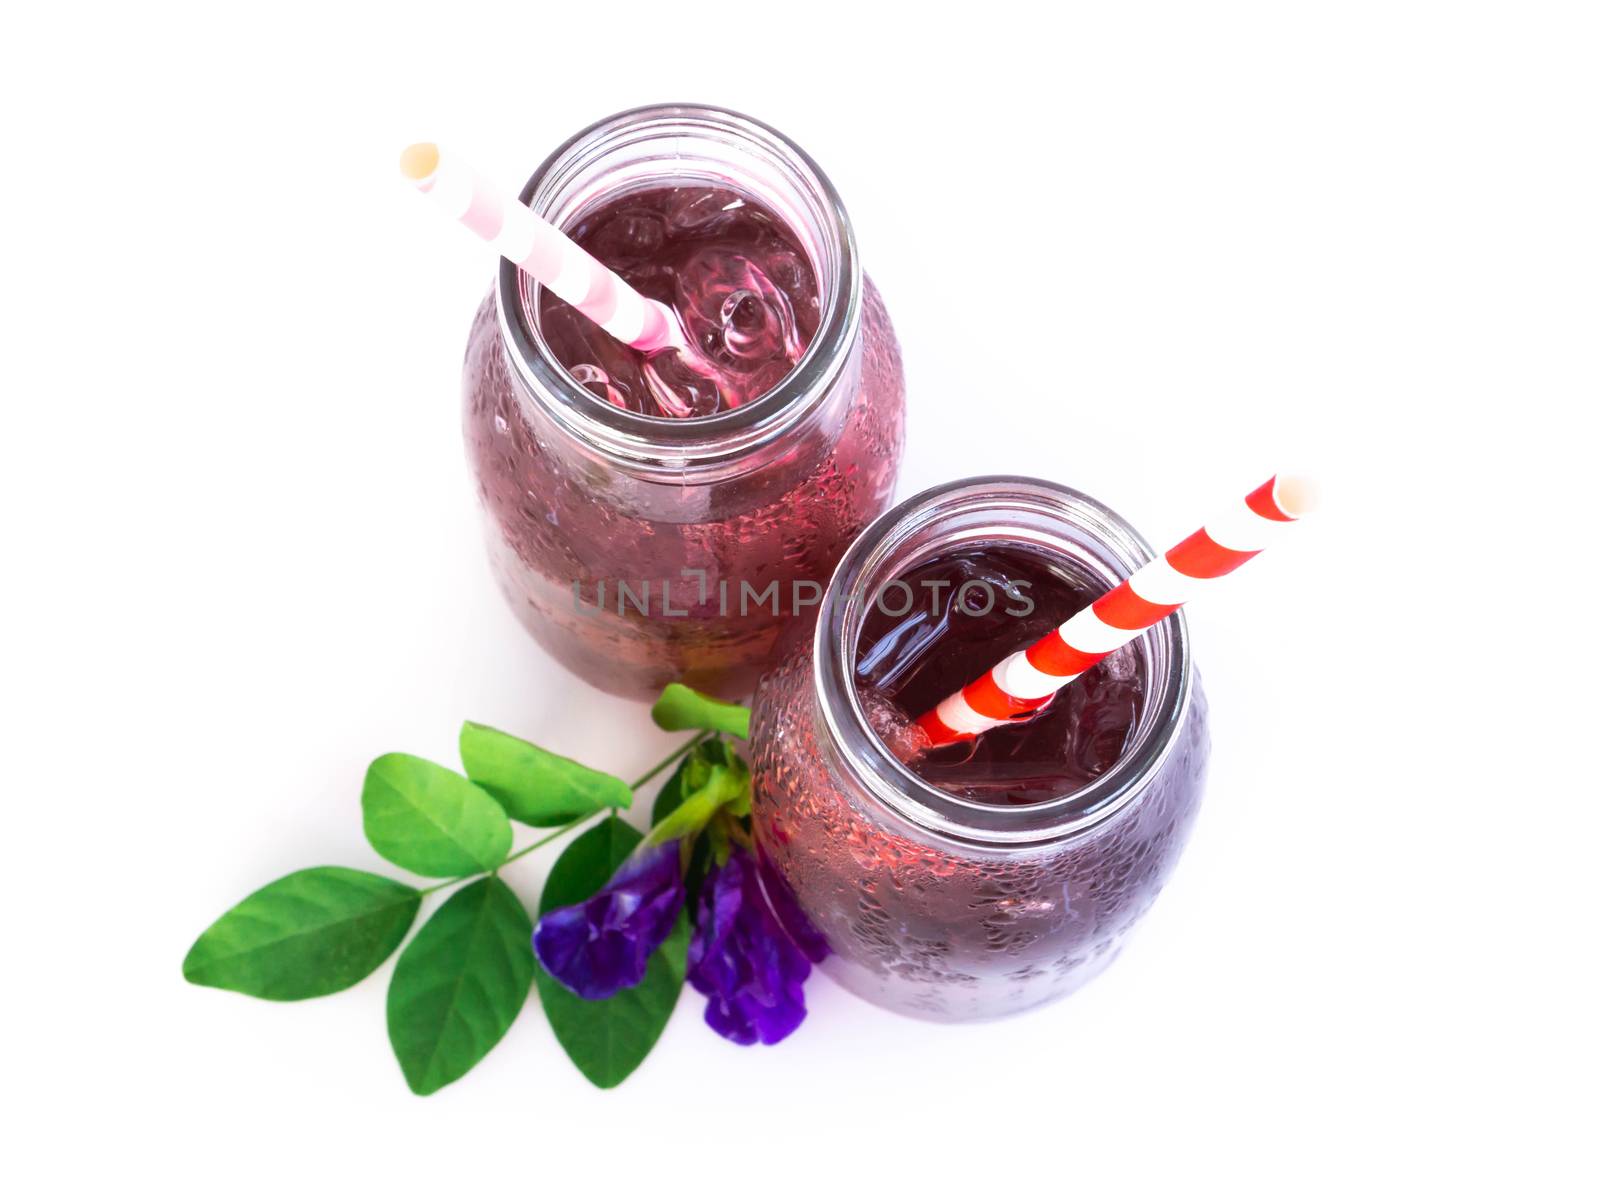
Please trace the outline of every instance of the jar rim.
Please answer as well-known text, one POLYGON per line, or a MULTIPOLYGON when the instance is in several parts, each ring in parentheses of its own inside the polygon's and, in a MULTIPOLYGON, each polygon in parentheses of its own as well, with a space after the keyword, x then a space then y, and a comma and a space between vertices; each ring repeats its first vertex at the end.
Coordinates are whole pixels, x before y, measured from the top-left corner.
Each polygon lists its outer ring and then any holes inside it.
POLYGON ((879 804, 900 818, 941 838, 987 848, 1026 848, 1049 844, 1101 825, 1132 802, 1150 784, 1178 740, 1192 699, 1193 675, 1187 624, 1181 609, 1156 624, 1135 644, 1146 648, 1148 685, 1133 739, 1109 770, 1071 795, 1035 804, 986 804, 958 796, 923 779, 896 758, 868 722, 854 682, 855 651, 874 582, 894 579, 931 550, 906 557, 903 549, 916 534, 965 521, 968 532, 989 517, 1027 515, 1063 528, 1061 536, 1045 539, 1032 532, 997 533, 989 538, 1027 539, 1046 544, 1070 545, 1073 531, 1101 546, 1100 562, 1118 582, 1157 554, 1125 519, 1100 502, 1065 485, 1018 476, 994 475, 949 482, 918 494, 885 512, 858 536, 836 568, 815 627, 813 676, 823 727, 839 759, 879 804))
POLYGON ((812 264, 827 271, 824 305, 817 330, 797 365, 772 390, 742 406, 709 416, 680 419, 650 416, 619 408, 595 397, 557 363, 524 313, 515 263, 499 260, 495 292, 500 334, 520 384, 566 431, 617 460, 682 466, 699 461, 720 461, 755 450, 791 428, 818 405, 846 365, 862 317, 862 277, 852 224, 833 183, 807 153, 781 132, 756 119, 725 108, 696 104, 659 104, 633 108, 595 121, 554 150, 524 184, 519 198, 542 216, 548 214, 563 190, 586 167, 623 147, 656 138, 681 140, 708 136, 773 162, 805 197, 820 225, 822 259, 812 264))

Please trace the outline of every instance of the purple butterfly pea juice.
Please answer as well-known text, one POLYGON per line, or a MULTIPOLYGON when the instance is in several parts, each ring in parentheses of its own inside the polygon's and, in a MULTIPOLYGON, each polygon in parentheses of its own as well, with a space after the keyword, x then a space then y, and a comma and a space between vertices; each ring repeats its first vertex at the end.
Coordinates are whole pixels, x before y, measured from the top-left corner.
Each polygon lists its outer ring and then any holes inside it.
POLYGON ((841 563, 812 649, 794 655, 761 683, 755 698, 751 737, 755 830, 773 897, 793 901, 828 945, 824 970, 861 996, 902 1013, 939 1020, 981 1019, 1015 1012, 1070 993, 1107 967, 1172 872, 1198 809, 1209 747, 1206 704, 1190 662, 1182 619, 1170 620, 1075 681, 1032 720, 991 730, 976 741, 927 751, 919 743, 916 715, 1070 616, 1142 562, 1129 528, 1104 508, 1060 487, 1010 477, 953 484, 914 498, 874 524, 841 563))
POLYGON ((808 632, 830 573, 852 538, 890 502, 903 442, 904 384, 898 345, 882 299, 861 272, 842 206, 814 165, 771 130, 714 108, 656 108, 620 115, 580 136, 537 173, 523 196, 647 296, 672 306, 692 344, 692 350, 642 353, 620 343, 507 265, 471 328, 465 367, 465 435, 486 516, 492 568, 511 607, 534 638, 568 668, 603 690, 644 700, 675 679, 722 697, 743 695, 808 632), (650 155, 671 126, 671 160, 650 155))

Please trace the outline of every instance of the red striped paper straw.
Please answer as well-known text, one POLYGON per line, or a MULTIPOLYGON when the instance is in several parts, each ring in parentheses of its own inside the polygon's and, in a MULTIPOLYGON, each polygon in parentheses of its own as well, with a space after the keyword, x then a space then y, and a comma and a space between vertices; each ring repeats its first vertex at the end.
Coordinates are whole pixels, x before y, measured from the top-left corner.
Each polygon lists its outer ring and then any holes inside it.
POLYGON ((1314 509, 1315 488, 1305 479, 1274 476, 1164 554, 1134 572, 1127 579, 1024 651, 1018 651, 917 719, 932 748, 969 739, 996 726, 1028 720, 1052 700, 1056 692, 1104 658, 1177 610, 1209 583, 1234 571, 1276 539, 1285 528, 1314 509))
POLYGON ((565 235, 514 197, 504 196, 468 163, 430 143, 417 143, 405 149, 401 156, 401 172, 420 190, 436 200, 450 214, 515 265, 617 339, 644 352, 686 346, 675 314, 662 303, 646 298, 565 235))

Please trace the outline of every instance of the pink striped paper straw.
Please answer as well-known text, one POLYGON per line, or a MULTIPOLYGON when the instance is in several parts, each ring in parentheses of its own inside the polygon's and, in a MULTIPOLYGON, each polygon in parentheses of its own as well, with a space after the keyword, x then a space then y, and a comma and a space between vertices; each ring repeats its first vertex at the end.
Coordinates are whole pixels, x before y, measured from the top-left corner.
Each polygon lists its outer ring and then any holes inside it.
POLYGON ((1045 707, 1063 686, 1180 608, 1205 586, 1243 565, 1296 520, 1313 510, 1316 499, 1313 485, 1304 479, 1275 476, 1214 518, 1027 649, 1014 653, 917 720, 932 748, 971 739, 995 726, 1025 722, 1045 707))
POLYGON ((683 349, 687 345, 674 313, 661 303, 644 297, 564 234, 517 199, 504 195, 468 163, 430 143, 415 143, 403 151, 400 162, 403 175, 504 257, 617 339, 646 353, 667 348, 683 349))

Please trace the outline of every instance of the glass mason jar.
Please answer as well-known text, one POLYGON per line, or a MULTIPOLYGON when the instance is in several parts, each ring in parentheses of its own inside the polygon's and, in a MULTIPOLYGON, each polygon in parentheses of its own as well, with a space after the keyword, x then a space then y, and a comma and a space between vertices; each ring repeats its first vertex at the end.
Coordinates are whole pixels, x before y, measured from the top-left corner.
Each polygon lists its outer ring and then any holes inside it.
POLYGON ((1063 996, 1108 966, 1173 869, 1199 805, 1209 747, 1205 703, 1191 660, 1184 615, 1176 612, 1131 644, 1143 669, 1144 700, 1122 756, 1102 776, 1069 796, 1029 805, 988 805, 955 795, 922 780, 894 757, 866 721, 855 684, 856 642, 868 609, 890 581, 927 560, 988 541, 1015 541, 1047 549, 1096 593, 1117 583, 1155 554, 1129 524, 1102 504, 1062 486, 1017 477, 990 477, 948 484, 914 497, 883 516, 856 539, 834 575, 809 649, 801 649, 763 680, 756 694, 751 738, 755 832, 771 894, 787 893, 821 933, 832 953, 821 965, 854 993, 901 1013, 949 1021, 1001 1016, 1063 996))
POLYGON ((699 106, 659 106, 625 112, 590 126, 554 152, 525 184, 521 199, 558 226, 570 227, 596 206, 633 190, 681 182, 719 185, 753 196, 782 217, 809 255, 818 280, 821 309, 817 332, 796 367, 767 395, 729 411, 685 420, 646 416, 614 406, 585 389, 556 360, 540 331, 539 286, 505 260, 471 327, 464 368, 465 437, 485 513, 492 568, 512 608, 537 641, 573 672, 605 691, 645 699, 674 679, 722 696, 739 697, 809 631, 823 586, 850 541, 891 499, 902 447, 904 388, 898 345, 882 301, 861 270, 851 224, 832 184, 803 151, 775 130, 734 112, 699 106))

